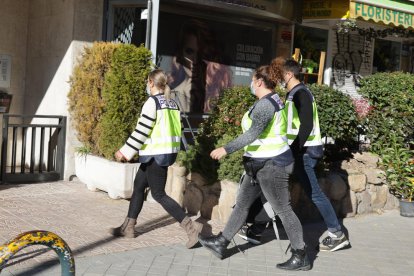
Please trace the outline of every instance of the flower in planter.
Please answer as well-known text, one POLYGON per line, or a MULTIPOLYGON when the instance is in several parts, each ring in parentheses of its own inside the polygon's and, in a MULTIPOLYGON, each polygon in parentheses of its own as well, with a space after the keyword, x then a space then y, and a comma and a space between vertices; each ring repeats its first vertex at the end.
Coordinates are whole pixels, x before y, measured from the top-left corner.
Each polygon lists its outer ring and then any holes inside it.
POLYGON ((373 108, 369 103, 370 102, 366 99, 364 98, 361 98, 357 99, 353 99, 352 101, 354 105, 359 118, 361 119, 366 117, 373 108))

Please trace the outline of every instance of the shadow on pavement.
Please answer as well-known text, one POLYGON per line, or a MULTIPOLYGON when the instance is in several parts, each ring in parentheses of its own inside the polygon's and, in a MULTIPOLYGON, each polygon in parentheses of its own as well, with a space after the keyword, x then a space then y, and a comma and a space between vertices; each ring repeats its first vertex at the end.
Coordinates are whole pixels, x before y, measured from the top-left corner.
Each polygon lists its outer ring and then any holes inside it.
MULTIPOLYGON (((21 275, 19 276, 28 275, 34 275, 37 273, 41 273, 41 272, 54 266, 60 266, 59 260, 56 256, 56 258, 43 262, 35 266, 24 271, 19 272, 12 275, 21 275)), ((114 237, 111 237, 109 238, 103 239, 82 247, 76 250, 72 251, 73 255, 76 256, 76 255, 109 242, 118 238, 114 237)), ((36 254, 27 257, 22 260, 20 260, 7 265, 7 266, 11 266, 15 264, 34 257, 44 254, 44 253, 49 251, 49 249, 46 250, 42 252, 31 252, 36 254)), ((10 260, 12 260, 18 256, 15 256, 15 257, 10 260)))

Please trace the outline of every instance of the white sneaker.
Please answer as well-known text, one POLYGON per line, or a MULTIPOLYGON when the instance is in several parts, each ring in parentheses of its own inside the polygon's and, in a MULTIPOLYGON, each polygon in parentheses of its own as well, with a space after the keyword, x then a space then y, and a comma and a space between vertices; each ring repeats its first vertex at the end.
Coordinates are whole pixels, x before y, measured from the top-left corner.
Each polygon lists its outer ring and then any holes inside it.
POLYGON ((328 232, 328 236, 322 240, 322 241, 319 245, 319 250, 322 251, 329 251, 333 252, 349 245, 350 244, 348 239, 347 238, 344 233, 339 237, 338 237, 332 233, 328 232))

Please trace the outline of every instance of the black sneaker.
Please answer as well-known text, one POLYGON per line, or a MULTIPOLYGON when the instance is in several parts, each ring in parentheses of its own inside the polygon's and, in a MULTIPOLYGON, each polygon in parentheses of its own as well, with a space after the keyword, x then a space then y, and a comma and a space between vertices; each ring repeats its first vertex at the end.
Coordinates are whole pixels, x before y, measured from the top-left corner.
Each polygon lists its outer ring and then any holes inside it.
POLYGON ((243 239, 255 245, 257 245, 261 244, 261 236, 259 235, 255 235, 248 226, 243 226, 238 233, 238 237, 239 236, 243 239))
POLYGON ((344 233, 339 237, 329 232, 328 231, 328 236, 322 240, 322 241, 319 245, 319 250, 322 251, 330 251, 332 252, 340 249, 345 247, 349 245, 349 241, 345 235, 344 233))

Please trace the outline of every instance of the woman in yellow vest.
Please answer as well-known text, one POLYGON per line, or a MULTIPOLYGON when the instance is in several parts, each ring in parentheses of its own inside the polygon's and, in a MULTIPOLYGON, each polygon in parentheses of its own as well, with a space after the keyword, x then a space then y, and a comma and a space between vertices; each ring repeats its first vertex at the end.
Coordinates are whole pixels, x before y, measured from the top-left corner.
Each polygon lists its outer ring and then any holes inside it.
POLYGON ((247 174, 244 178, 240 186, 234 209, 222 233, 216 236, 208 237, 199 236, 199 242, 221 260, 224 256, 225 251, 230 241, 245 222, 251 205, 262 193, 271 205, 276 214, 280 217, 292 246, 292 256, 287 262, 277 265, 278 268, 288 270, 309 270, 311 266, 305 248, 302 227, 290 204, 290 197, 288 187, 288 178, 293 169, 294 161, 292 153, 289 147, 286 135, 286 118, 282 111, 284 106, 278 95, 273 92, 276 84, 270 77, 270 66, 261 66, 253 74, 251 85, 251 93, 259 99, 245 114, 242 120, 242 128, 244 133, 223 147, 213 150, 210 155, 214 159, 218 160, 244 147, 243 163, 247 174))
POLYGON ((170 98, 170 90, 167 84, 167 75, 161 70, 157 69, 149 73, 147 85, 148 100, 144 104, 136 128, 130 136, 123 147, 114 154, 117 161, 127 161, 132 159, 135 154, 139 153, 139 161, 141 164, 134 181, 134 188, 129 207, 128 214, 123 224, 119 227, 110 229, 110 233, 115 236, 123 236, 134 239, 135 235, 134 227, 138 216, 142 208, 144 200, 144 191, 148 186, 151 190, 152 196, 169 214, 177 220, 187 233, 189 239, 186 245, 189 249, 197 243, 197 235, 202 231, 202 224, 191 220, 184 212, 180 205, 165 193, 165 188, 167 177, 167 168, 175 162, 177 154, 180 149, 181 135, 182 125, 181 127, 180 111, 175 101, 170 98))

